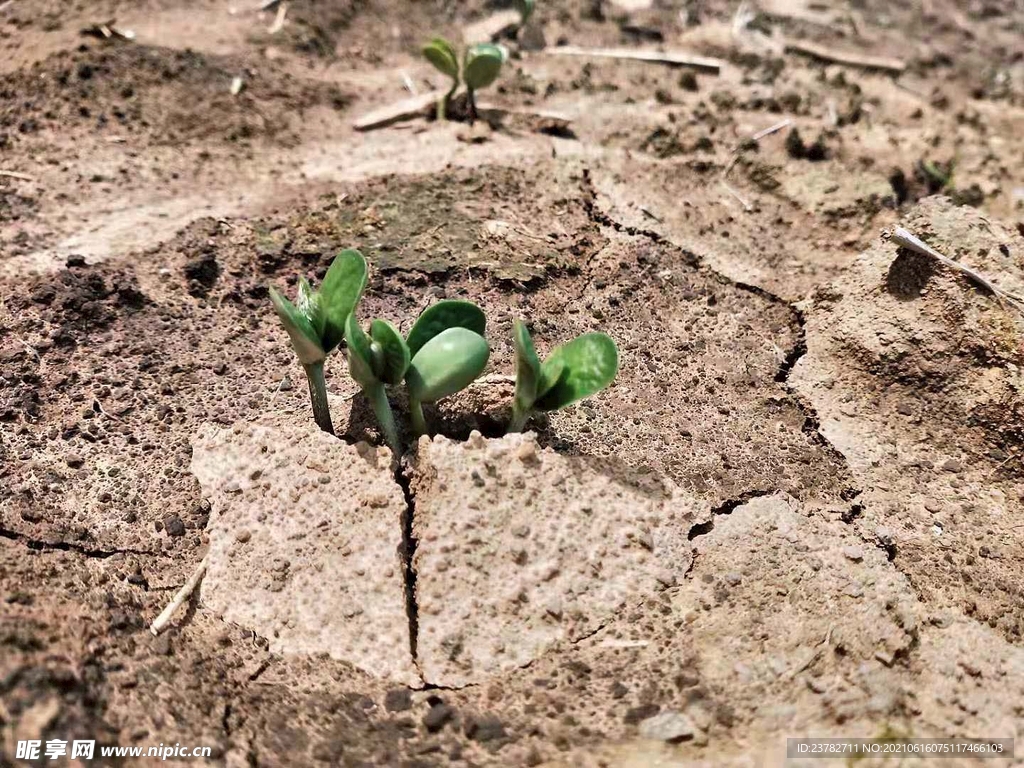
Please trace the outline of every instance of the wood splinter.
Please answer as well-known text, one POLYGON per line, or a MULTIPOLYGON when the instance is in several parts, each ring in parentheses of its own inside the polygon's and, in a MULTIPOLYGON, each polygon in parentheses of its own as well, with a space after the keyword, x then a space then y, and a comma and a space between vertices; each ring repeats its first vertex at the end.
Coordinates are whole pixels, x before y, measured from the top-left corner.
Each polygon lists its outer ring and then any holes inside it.
POLYGON ((992 294, 1001 303, 1006 302, 1024 316, 1024 298, 998 287, 982 274, 963 264, 947 257, 928 245, 904 228, 898 227, 885 238, 901 247, 922 255, 933 258, 946 266, 959 272, 986 291, 992 294))
POLYGON ((170 621, 176 611, 192 594, 205 573, 208 566, 209 554, 207 554, 199 564, 194 572, 168 605, 151 625, 150 632, 157 637, 170 621))

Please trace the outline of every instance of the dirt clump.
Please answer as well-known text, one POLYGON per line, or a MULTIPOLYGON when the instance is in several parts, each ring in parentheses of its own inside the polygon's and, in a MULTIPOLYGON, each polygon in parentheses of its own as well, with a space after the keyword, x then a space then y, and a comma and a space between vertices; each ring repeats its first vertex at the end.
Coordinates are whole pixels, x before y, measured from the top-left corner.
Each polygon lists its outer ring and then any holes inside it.
POLYGON ((330 84, 295 84, 272 62, 137 45, 115 44, 84 44, 74 51, 57 53, 21 71, 0 77, 0 128, 12 145, 52 137, 56 132, 106 136, 138 136, 153 144, 174 144, 186 141, 210 140, 240 142, 262 139, 283 142, 294 141, 303 111, 318 105, 340 110, 348 99, 338 87, 330 84), (233 78, 242 77, 244 89, 236 95, 230 94, 233 78))

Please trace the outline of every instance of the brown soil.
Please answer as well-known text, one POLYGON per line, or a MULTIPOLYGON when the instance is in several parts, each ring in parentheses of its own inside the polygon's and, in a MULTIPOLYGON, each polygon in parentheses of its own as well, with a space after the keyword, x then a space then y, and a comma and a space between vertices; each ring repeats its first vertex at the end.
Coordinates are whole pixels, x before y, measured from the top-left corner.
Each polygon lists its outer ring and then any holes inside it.
MULTIPOLYGON (((1022 11, 1012 3, 767 3, 737 32, 734 4, 550 0, 535 13, 548 45, 662 46, 726 60, 719 76, 647 64, 516 52, 488 102, 569 115, 571 132, 519 117, 489 131, 417 119, 365 134, 351 128, 357 116, 406 97, 403 74, 420 90, 442 83, 416 52, 426 36, 459 31, 505 4, 293 0, 280 32, 268 32, 276 11, 210 0, 76 3, 0 0, 0 171, 0 237, 0 764, 12 763, 18 739, 87 738, 106 744, 205 744, 220 765, 782 765, 787 735, 1024 737, 1024 379, 1024 320, 957 274, 886 242, 880 232, 898 224, 1009 290, 1024 294, 1022 11), (399 684, 342 658, 289 651, 289 642, 256 634, 241 613, 193 601, 158 639, 146 629, 216 540, 220 499, 190 471, 198 431, 309 413, 304 379, 266 297, 269 282, 293 290, 298 274, 319 279, 340 247, 365 252, 373 269, 361 312, 408 326, 421 308, 440 297, 470 297, 488 311, 492 375, 512 373, 511 321, 525 317, 542 352, 588 329, 608 332, 620 345, 621 373, 608 391, 537 423, 539 450, 579 468, 586 499, 588 472, 625 487, 671 486, 686 515, 660 499, 641 510, 688 548, 679 581, 648 579, 561 634, 544 603, 521 609, 496 586, 507 551, 484 552, 471 568, 448 550, 405 551, 412 641, 419 609, 431 606, 430 637, 489 636, 488 616, 530 616, 544 641, 452 686, 399 684), (827 63, 779 48, 777 36, 906 61, 901 75, 827 63), (79 34, 111 19, 137 33, 134 42, 79 34), (754 143, 749 137, 786 119, 788 125, 754 143), (417 606, 415 583, 431 597, 417 606)), ((443 509, 459 501, 520 515, 514 483, 548 483, 549 471, 510 475, 443 465, 441 484, 417 455, 405 468, 405 518, 392 520, 396 540, 421 530, 463 535, 443 509)), ((495 377, 427 413, 455 441, 503 434, 509 384, 495 377)), ((380 442, 367 406, 357 395, 334 413, 344 440, 380 442)), ((576 593, 588 570, 580 565, 587 527, 576 520, 558 601, 576 593)), ((357 394, 339 356, 328 367, 328 387, 341 398, 357 394)), ((628 583, 633 549, 610 569, 628 583)), ((543 538, 530 549, 555 558, 543 538)))

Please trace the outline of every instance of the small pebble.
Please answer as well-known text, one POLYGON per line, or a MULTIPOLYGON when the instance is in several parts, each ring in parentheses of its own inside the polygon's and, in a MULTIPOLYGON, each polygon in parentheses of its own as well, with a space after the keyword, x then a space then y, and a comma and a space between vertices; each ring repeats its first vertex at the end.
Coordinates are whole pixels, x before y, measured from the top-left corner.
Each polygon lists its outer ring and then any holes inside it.
POLYGON ((845 557, 854 562, 861 562, 863 559, 863 554, 860 548, 856 546, 851 545, 843 547, 843 553, 845 557))
POLYGON ((410 709, 412 705, 411 693, 409 689, 403 688, 398 688, 386 691, 384 704, 386 711, 391 712, 406 711, 410 709))
POLYGON ((516 451, 516 457, 524 463, 536 460, 537 454, 537 445, 531 440, 524 440, 519 446, 516 451))
POLYGON ((697 730, 690 719, 677 711, 667 710, 642 721, 639 728, 641 736, 674 744, 693 739, 697 730))
POLYGON ((454 708, 442 702, 438 702, 432 706, 423 718, 422 722, 427 731, 431 733, 435 733, 441 730, 454 716, 455 712, 454 708))
POLYGON ((186 530, 183 522, 180 517, 176 515, 173 515, 164 519, 164 527, 169 536, 178 537, 184 536, 186 530))

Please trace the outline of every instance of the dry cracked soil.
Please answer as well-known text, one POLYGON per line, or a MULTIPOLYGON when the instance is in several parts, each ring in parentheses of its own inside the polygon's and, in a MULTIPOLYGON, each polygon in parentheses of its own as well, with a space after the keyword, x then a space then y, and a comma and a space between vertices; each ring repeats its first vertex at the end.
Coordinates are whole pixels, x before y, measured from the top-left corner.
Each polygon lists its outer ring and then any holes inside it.
MULTIPOLYGON (((512 54, 476 126, 415 116, 374 131, 354 130, 360 116, 443 84, 417 52, 433 32, 456 39, 509 4, 490 0, 283 0, 278 5, 222 0, 0 0, 0 765, 16 765, 19 740, 94 739, 101 745, 207 745, 211 756, 165 764, 247 766, 768 766, 820 764, 786 758, 786 737, 962 738, 1024 738, 1024 317, 961 273, 886 238, 898 226, 1008 291, 1024 294, 1024 9, 1009 0, 885 3, 878 0, 541 0, 529 26, 502 39, 512 54), (486 309, 492 354, 486 377, 427 411, 437 435, 413 440, 397 472, 339 352, 327 368, 337 439, 314 429, 302 375, 268 301, 267 286, 319 278, 341 247, 360 247, 373 267, 360 313, 408 326, 435 299, 467 297, 486 309), (514 318, 526 319, 542 353, 584 331, 601 330, 617 339, 622 363, 613 387, 508 437, 514 318), (719 70, 551 53, 559 46, 679 51, 720 61, 719 70), (203 561, 207 576, 158 638, 147 627, 203 561)), ((1024 758, 956 755, 944 765, 1024 766, 1024 758)))

